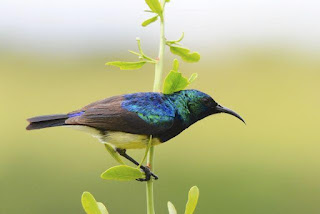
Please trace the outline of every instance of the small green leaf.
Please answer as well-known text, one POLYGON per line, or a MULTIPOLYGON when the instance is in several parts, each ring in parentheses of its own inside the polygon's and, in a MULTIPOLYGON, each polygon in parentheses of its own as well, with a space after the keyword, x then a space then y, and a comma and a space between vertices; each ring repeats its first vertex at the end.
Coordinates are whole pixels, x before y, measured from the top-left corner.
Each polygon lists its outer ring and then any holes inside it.
POLYGON ((153 11, 149 10, 144 10, 144 12, 151 13, 155 13, 153 11))
POLYGON ((168 205, 169 214, 177 214, 177 212, 174 205, 169 201, 168 200, 167 207, 168 205))
POLYGON ((194 52, 190 53, 190 50, 186 48, 182 47, 172 46, 170 46, 170 51, 174 54, 180 56, 184 61, 192 63, 193 62, 198 62, 200 59, 200 54, 198 52, 194 52))
POLYGON ((158 15, 157 15, 153 17, 144 21, 142 24, 143 27, 145 27, 154 22, 157 21, 158 17, 158 15))
POLYGON ((88 192, 84 192, 82 195, 81 200, 83 208, 87 214, 102 214, 99 209, 98 205, 95 199, 92 194, 88 192))
POLYGON ((177 71, 171 70, 170 72, 165 79, 164 83, 163 92, 165 94, 169 94, 182 90, 188 86, 189 84, 189 80, 181 75, 183 74, 177 71))
POLYGON ((101 213, 102 214, 109 214, 108 210, 107 209, 103 203, 99 202, 97 202, 98 207, 101 213))
POLYGON ((145 1, 151 10, 159 15, 163 14, 162 13, 162 8, 160 4, 159 0, 145 0, 145 1))
POLYGON ((173 64, 173 69, 174 71, 178 71, 179 69, 179 61, 176 59, 174 59, 173 64))
POLYGON ((120 68, 122 70, 133 70, 141 68, 146 62, 147 61, 131 62, 114 61, 112 62, 107 62, 106 65, 116 66, 120 68))
POLYGON ((119 163, 125 165, 125 164, 122 160, 118 152, 116 152, 116 150, 109 144, 104 144, 106 149, 115 160, 119 163))
POLYGON ((166 43, 168 46, 176 45, 180 46, 180 43, 178 42, 182 41, 182 40, 184 37, 184 32, 183 32, 180 38, 176 40, 167 40, 166 43))
POLYGON ((197 186, 193 186, 189 191, 188 197, 188 201, 186 205, 185 214, 193 214, 197 204, 199 196, 199 190, 197 186))
POLYGON ((192 83, 198 76, 198 74, 197 73, 193 73, 190 77, 188 81, 190 82, 188 83, 192 83))
POLYGON ((103 173, 101 174, 101 178, 104 179, 109 180, 128 181, 133 180, 144 177, 144 175, 138 168, 134 168, 126 165, 118 165, 120 166, 115 166, 110 168, 103 173))
POLYGON ((169 0, 164 0, 168 3, 171 1, 169 0))

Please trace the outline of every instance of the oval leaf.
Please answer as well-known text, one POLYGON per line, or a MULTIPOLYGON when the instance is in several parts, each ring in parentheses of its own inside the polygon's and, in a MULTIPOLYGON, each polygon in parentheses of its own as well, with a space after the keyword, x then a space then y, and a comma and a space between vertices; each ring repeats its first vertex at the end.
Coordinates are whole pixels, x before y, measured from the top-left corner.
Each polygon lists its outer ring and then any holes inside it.
POLYGON ((188 81, 190 82, 188 83, 192 83, 198 76, 198 74, 197 73, 193 73, 190 77, 188 81))
POLYGON ((193 214, 197 204, 199 196, 199 190, 197 186, 193 186, 189 191, 188 197, 188 201, 186 205, 185 214, 193 214))
POLYGON ((170 51, 174 54, 180 56, 184 61, 192 63, 194 62, 198 62, 200 59, 200 54, 198 52, 194 52, 190 53, 190 50, 186 48, 182 47, 172 46, 170 46, 170 51))
POLYGON ((143 27, 145 27, 154 22, 157 21, 158 17, 158 15, 157 15, 153 17, 144 21, 142 24, 143 27))
POLYGON ((178 71, 179 67, 179 63, 177 59, 174 59, 173 64, 173 69, 174 71, 178 71))
POLYGON ((112 167, 101 174, 101 178, 104 179, 109 180, 128 181, 133 180, 144 177, 144 175, 138 168, 134 168, 126 165, 122 165, 118 166, 112 167))
POLYGON ((106 149, 117 162, 121 164, 125 165, 125 164, 122 160, 118 152, 116 152, 116 150, 109 144, 104 144, 106 149))
POLYGON ((168 202, 167 207, 168 205, 169 214, 177 214, 177 212, 174 205, 169 201, 168 202))
POLYGON ((162 8, 160 4, 159 0, 145 0, 146 4, 148 5, 151 10, 159 15, 163 14, 162 13, 162 8))
POLYGON ((165 79, 164 83, 163 92, 165 94, 170 94, 179 91, 183 90, 185 88, 189 85, 189 80, 181 75, 183 74, 177 71, 171 70, 170 72, 165 79))
POLYGON ((92 194, 88 192, 84 192, 82 195, 81 200, 83 208, 87 214, 102 214, 95 199, 92 194))
POLYGON ((109 214, 109 213, 106 207, 105 207, 103 203, 99 202, 97 202, 98 207, 101 213, 102 214, 109 214))
POLYGON ((133 70, 141 68, 146 62, 145 61, 133 62, 126 62, 118 61, 114 61, 112 62, 107 62, 106 65, 109 65, 118 67, 122 70, 133 70))

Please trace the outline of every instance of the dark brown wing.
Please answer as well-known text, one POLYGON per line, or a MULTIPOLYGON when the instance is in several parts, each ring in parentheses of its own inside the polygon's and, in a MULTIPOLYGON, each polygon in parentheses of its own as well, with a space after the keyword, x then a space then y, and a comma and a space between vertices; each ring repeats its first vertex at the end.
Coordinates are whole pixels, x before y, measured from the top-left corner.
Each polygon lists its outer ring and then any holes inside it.
POLYGON ((151 124, 139 117, 138 112, 129 111, 122 107, 121 105, 125 98, 122 96, 118 96, 96 102, 88 105, 78 111, 73 112, 69 114, 78 115, 76 114, 81 113, 81 115, 72 117, 66 120, 66 125, 83 125, 95 128, 104 131, 118 131, 130 133, 134 134, 155 135, 163 132, 170 128, 173 124, 174 118, 170 118, 164 125, 151 124))

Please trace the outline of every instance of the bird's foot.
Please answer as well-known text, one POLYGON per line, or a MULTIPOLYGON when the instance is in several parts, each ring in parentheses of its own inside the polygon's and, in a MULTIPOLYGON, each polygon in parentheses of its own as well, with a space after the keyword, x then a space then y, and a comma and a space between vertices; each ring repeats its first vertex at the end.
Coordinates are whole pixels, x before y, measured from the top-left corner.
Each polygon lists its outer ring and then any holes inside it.
POLYGON ((145 178, 140 178, 135 180, 142 182, 147 181, 149 181, 151 178, 152 176, 156 181, 158 178, 158 176, 157 176, 151 172, 150 168, 146 166, 140 166, 140 167, 143 171, 145 174, 145 178))
MULTIPOLYGON (((151 178, 152 176, 156 181, 158 178, 158 176, 157 176, 151 172, 150 168, 147 166, 142 166, 141 164, 140 168, 145 174, 145 178, 135 179, 142 182, 143 181, 149 181, 151 178)), ((119 154, 127 159, 136 165, 139 166, 139 163, 131 157, 128 155, 127 154, 125 149, 121 149, 117 148, 116 150, 119 154)))

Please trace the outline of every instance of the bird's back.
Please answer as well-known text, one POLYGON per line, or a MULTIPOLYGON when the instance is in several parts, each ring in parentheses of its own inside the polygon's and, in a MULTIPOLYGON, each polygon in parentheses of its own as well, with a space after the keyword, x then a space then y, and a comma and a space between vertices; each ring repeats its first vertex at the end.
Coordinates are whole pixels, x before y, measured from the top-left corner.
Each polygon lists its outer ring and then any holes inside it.
POLYGON ((155 135, 171 127, 175 116, 175 110, 167 98, 160 93, 146 92, 144 93, 139 93, 123 95, 109 98, 92 103, 77 111, 72 112, 68 115, 74 115, 74 117, 70 117, 65 123, 69 125, 82 125, 92 127, 104 131, 120 131, 135 134, 155 135))

